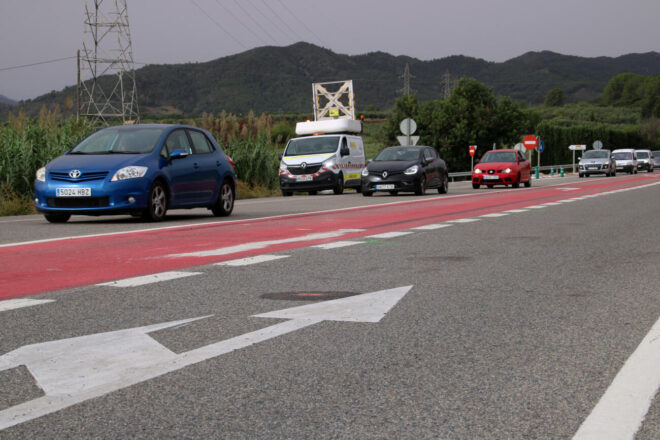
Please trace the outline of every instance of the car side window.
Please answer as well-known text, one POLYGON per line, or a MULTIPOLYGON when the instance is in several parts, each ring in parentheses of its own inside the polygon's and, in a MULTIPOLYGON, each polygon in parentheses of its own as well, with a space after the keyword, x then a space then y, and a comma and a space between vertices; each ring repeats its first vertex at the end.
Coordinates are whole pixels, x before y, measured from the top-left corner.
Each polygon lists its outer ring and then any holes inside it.
POLYGON ((173 150, 182 149, 186 150, 188 154, 192 154, 192 149, 189 142, 188 137, 184 129, 180 129, 172 132, 168 137, 163 148, 164 154, 165 152, 165 157, 169 157, 173 150))
POLYGON ((189 130, 190 137, 192 141, 194 154, 201 154, 212 153, 213 149, 206 136, 201 132, 194 130, 189 130))
POLYGON ((433 150, 428 148, 424 150, 424 156, 426 160, 431 161, 435 158, 434 157, 433 150))
POLYGON ((518 151, 519 161, 525 161, 527 160, 525 156, 521 153, 523 152, 518 151))

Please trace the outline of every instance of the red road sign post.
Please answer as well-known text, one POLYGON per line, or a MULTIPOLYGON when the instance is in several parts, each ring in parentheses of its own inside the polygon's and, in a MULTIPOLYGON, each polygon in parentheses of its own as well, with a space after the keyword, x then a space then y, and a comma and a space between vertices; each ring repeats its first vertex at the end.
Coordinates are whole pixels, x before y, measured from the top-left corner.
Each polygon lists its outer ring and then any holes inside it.
POLYGON ((527 150, 534 150, 538 145, 538 140, 536 136, 532 135, 527 135, 529 136, 525 136, 523 140, 523 144, 527 150))
POLYGON ((474 169, 474 156, 476 152, 477 146, 478 145, 470 145, 469 148, 469 153, 471 157, 472 165, 472 169, 474 169))

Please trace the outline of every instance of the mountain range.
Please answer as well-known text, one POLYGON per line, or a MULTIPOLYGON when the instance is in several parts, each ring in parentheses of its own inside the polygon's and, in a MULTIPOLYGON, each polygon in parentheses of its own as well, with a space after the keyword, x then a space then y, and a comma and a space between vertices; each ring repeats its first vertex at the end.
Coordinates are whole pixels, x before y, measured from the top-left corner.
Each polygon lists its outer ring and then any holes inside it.
MULTIPOLYGON (((550 51, 530 52, 504 62, 492 62, 465 56, 454 56, 426 61, 406 56, 395 56, 382 52, 374 52, 361 55, 344 55, 307 43, 302 42, 284 47, 265 46, 206 62, 163 65, 148 65, 135 71, 140 112, 153 114, 174 113, 189 115, 224 111, 244 114, 249 111, 276 113, 312 113, 311 83, 352 79, 358 111, 390 109, 401 94, 404 83, 403 75, 407 64, 410 74, 410 89, 423 101, 443 98, 446 86, 451 87, 460 77, 472 77, 492 88, 496 94, 532 105, 543 104, 546 93, 553 88, 563 89, 566 103, 597 100, 610 79, 618 74, 630 72, 642 75, 660 75, 660 53, 652 52, 611 57, 588 58, 558 54, 550 51)), ((31 115, 43 105, 64 104, 67 95, 75 96, 75 85, 21 103, 31 115)))

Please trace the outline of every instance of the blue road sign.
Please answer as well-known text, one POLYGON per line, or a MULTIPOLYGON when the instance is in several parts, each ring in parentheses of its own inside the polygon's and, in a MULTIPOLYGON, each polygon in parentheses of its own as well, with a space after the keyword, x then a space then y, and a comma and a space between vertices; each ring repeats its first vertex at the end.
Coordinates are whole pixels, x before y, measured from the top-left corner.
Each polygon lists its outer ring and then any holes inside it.
POLYGON ((535 149, 536 149, 537 152, 542 153, 544 150, 544 143, 541 139, 540 141, 535 149))

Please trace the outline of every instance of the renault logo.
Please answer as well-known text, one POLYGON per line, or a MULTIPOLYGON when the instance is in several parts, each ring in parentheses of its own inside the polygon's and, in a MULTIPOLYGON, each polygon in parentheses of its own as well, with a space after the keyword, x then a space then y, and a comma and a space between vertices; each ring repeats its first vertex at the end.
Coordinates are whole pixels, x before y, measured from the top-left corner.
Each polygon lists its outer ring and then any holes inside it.
POLYGON ((80 171, 76 169, 77 170, 72 170, 69 172, 69 176, 74 179, 78 178, 81 176, 81 172, 80 171))
POLYGON ((386 172, 385 170, 382 174, 382 178, 385 179, 387 178, 388 174, 387 170, 386 172))
POLYGON ((304 170, 304 168, 305 170, 307 166, 306 162, 302 162, 300 165, 300 168, 304 170))

